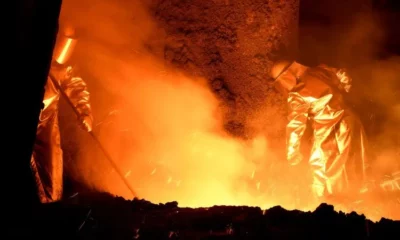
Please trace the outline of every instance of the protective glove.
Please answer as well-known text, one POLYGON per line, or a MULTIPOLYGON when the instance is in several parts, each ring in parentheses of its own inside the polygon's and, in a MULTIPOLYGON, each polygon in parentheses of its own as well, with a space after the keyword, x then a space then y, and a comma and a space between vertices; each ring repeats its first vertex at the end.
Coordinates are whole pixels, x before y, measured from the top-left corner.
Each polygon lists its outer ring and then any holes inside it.
POLYGON ((93 121, 93 117, 90 115, 84 115, 79 118, 80 125, 82 129, 88 132, 91 132, 92 131, 93 121))

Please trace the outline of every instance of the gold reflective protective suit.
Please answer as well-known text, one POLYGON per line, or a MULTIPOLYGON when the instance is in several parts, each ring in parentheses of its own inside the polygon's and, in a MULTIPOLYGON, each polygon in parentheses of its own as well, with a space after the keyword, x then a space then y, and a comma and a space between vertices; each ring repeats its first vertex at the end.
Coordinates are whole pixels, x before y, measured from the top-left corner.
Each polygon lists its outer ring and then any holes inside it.
MULTIPOLYGON (((45 86, 45 92, 43 102, 43 108, 40 113, 36 139, 31 160, 31 167, 36 181, 37 191, 41 202, 46 203, 60 200, 62 196, 63 186, 63 155, 60 143, 60 134, 58 120, 59 101, 61 93, 49 77, 45 86)), ((51 66, 50 71, 57 80, 59 84, 81 115, 82 125, 87 131, 91 131, 91 121, 92 117, 91 108, 89 100, 90 96, 86 84, 82 78, 75 76, 71 66, 66 66, 55 63, 51 66)))
POLYGON ((300 151, 300 145, 307 126, 312 126, 312 149, 308 160, 313 176, 312 188, 315 195, 319 197, 346 192, 350 190, 360 190, 366 179, 367 160, 365 146, 367 142, 363 127, 358 117, 346 105, 343 99, 343 92, 349 92, 351 85, 351 79, 344 70, 327 67, 322 65, 317 67, 309 68, 295 62, 276 79, 276 84, 281 86, 282 92, 282 86, 286 86, 286 93, 289 112, 287 128, 287 159, 291 165, 298 165, 302 159, 302 155, 300 151), (294 68, 303 68, 304 72, 298 71, 294 68), (291 81, 293 83, 291 87, 287 87, 291 81), (295 75, 296 71, 302 74, 295 75))

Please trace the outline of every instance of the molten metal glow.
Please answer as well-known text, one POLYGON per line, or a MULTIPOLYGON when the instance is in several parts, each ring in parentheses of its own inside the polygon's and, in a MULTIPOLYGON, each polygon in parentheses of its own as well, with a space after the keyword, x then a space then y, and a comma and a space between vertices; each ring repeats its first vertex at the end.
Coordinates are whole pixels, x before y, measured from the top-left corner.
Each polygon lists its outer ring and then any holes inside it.
MULTIPOLYGON (((280 149, 269 148, 269 140, 262 134, 250 141, 244 141, 228 136, 222 129, 222 122, 218 102, 201 80, 191 79, 180 74, 162 74, 153 67, 137 63, 134 67, 126 66, 117 78, 124 79, 118 89, 119 102, 108 118, 99 125, 99 137, 122 169, 125 175, 140 197, 155 202, 178 201, 180 207, 207 207, 215 205, 246 205, 267 208, 278 205, 289 209, 312 210, 319 204, 309 191, 311 183, 310 175, 306 167, 300 166, 294 171, 290 170, 289 165, 281 153, 285 153, 284 146, 280 149)), ((80 163, 85 180, 95 187, 126 198, 132 198, 129 192, 99 152, 93 157, 93 151, 88 151, 88 156, 80 163), (96 159, 95 165, 92 159, 96 159)), ((370 213, 369 217, 379 219, 380 214, 370 213)), ((354 210, 338 205, 337 209, 348 211, 354 210)))
MULTIPOLYGON (((309 173, 307 168, 300 166, 293 170, 285 159, 286 153, 284 143, 280 149, 270 147, 276 139, 271 139, 262 132, 253 140, 245 142, 226 135, 221 127, 219 103, 204 84, 195 83, 195 79, 172 73, 169 69, 157 69, 158 62, 148 61, 142 56, 130 57, 124 56, 129 52, 138 52, 151 35, 157 33, 151 17, 139 7, 119 5, 121 1, 103 0, 94 2, 73 0, 63 3, 62 17, 71 21, 69 17, 79 15, 75 24, 86 29, 88 39, 82 39, 82 53, 77 58, 82 69, 87 70, 99 86, 115 95, 116 99, 100 96, 94 104, 98 116, 95 131, 140 197, 155 202, 178 201, 179 206, 196 207, 218 205, 255 205, 264 208, 279 205, 289 209, 312 210, 320 203, 311 198, 309 173), (110 104, 113 100, 117 102, 110 108, 110 104), (102 118, 108 113, 108 118, 102 118)), ((128 198, 132 197, 129 192, 97 148, 93 145, 93 149, 85 149, 83 158, 74 166, 76 171, 84 181, 95 188, 128 198)), ((274 124, 278 120, 270 113, 275 111, 274 105, 270 104, 264 108, 255 122, 274 124)), ((379 211, 380 206, 370 204, 360 211, 377 220, 385 215, 379 211)), ((337 205, 336 209, 348 211, 359 209, 353 205, 347 208, 337 205)), ((154 36, 161 42, 165 39, 164 35, 154 36)), ((384 78, 379 73, 379 87, 384 78)), ((123 1, 130 4, 137 5, 136 1, 123 1)), ((102 94, 93 90, 93 97, 102 94)), ((399 211, 393 208, 391 213, 399 211)))

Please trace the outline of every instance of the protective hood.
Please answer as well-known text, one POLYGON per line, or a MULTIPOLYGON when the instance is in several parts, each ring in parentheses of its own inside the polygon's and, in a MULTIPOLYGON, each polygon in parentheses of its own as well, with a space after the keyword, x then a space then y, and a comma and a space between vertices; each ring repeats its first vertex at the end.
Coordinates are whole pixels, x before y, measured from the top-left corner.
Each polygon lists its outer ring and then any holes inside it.
POLYGON ((282 94, 286 96, 292 89, 296 86, 297 82, 296 76, 291 71, 294 65, 293 62, 280 68, 282 69, 275 79, 274 84, 275 88, 282 94))

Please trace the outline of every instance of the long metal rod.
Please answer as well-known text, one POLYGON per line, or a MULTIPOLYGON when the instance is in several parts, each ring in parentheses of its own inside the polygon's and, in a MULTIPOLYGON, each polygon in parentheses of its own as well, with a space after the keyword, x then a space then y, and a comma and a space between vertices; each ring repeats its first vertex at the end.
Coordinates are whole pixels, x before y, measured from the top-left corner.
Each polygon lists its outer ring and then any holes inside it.
MULTIPOLYGON (((126 179, 122 173, 122 172, 113 160, 111 156, 103 146, 95 134, 91 131, 89 133, 92 138, 96 143, 97 145, 101 150, 107 159, 119 176, 126 186, 130 191, 132 193, 133 197, 137 197, 136 193, 135 192, 126 179)), ((63 96, 79 119, 80 115, 79 111, 76 108, 62 88, 56 79, 52 74, 53 73, 49 73, 49 76, 55 86, 57 87, 61 94, 63 96)))

